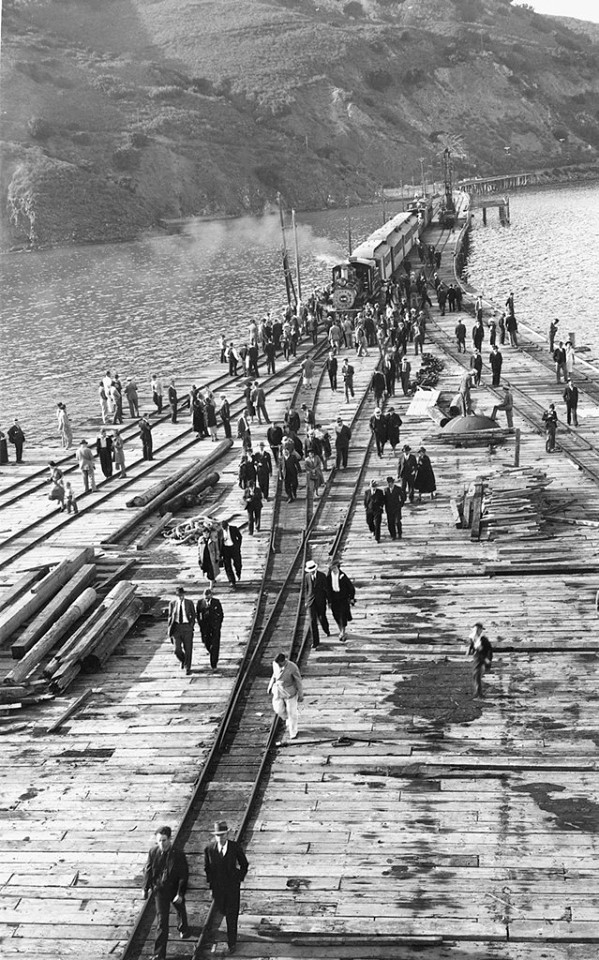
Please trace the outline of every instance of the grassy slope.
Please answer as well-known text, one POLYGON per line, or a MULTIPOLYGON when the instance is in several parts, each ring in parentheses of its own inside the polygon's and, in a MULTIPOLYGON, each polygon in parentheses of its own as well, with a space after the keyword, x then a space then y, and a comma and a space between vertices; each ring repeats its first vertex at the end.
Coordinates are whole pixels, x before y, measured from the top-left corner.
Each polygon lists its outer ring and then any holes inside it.
POLYGON ((593 36, 571 31, 561 21, 508 7, 503 0, 246 0, 32 0, 4 0, 2 61, 3 159, 0 188, 15 222, 3 230, 7 240, 84 240, 133 236, 162 217, 261 210, 279 189, 297 207, 371 197, 381 184, 416 177, 421 157, 439 173, 439 131, 462 136, 466 155, 460 172, 484 172, 597 159, 599 143, 598 90, 599 48, 593 36))

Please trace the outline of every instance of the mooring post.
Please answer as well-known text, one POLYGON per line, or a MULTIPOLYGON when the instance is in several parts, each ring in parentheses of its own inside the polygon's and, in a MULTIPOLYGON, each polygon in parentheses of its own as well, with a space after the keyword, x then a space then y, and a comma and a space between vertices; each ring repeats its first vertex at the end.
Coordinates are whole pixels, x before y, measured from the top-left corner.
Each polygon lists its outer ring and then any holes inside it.
POLYGON ((515 438, 514 461, 514 466, 519 468, 520 462, 520 451, 521 431, 518 427, 515 431, 515 438))

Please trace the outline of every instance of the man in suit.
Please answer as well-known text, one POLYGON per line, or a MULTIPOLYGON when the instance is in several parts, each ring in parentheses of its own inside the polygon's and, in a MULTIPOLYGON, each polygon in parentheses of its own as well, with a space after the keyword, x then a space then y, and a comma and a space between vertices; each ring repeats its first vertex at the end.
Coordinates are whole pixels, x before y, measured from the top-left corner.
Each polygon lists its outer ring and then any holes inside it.
POLYGON ((240 907, 240 885, 244 880, 248 870, 249 864, 240 844, 228 837, 228 824, 224 821, 219 821, 214 824, 213 841, 204 848, 204 863, 206 878, 211 890, 215 909, 226 918, 229 953, 234 953, 236 949, 238 930, 238 919, 240 907))
POLYGON ((198 601, 196 609, 197 618, 203 643, 210 656, 210 665, 213 670, 217 669, 220 650, 221 629, 224 616, 222 605, 218 599, 213 596, 212 588, 205 588, 203 597, 198 601))
POLYGON ((351 430, 349 426, 344 423, 341 417, 338 417, 335 428, 336 467, 345 469, 347 467, 349 447, 349 443, 351 438, 351 430))
POLYGON ((112 437, 108 435, 106 429, 102 428, 96 442, 96 449, 99 459, 102 472, 106 478, 111 477, 113 472, 112 459, 113 444, 112 437))
POLYGON ((414 487, 417 469, 417 461, 415 456, 411 451, 410 446, 406 444, 403 447, 398 463, 398 478, 401 482, 401 492, 404 503, 408 499, 412 503, 414 499, 414 487))
POLYGON ((221 419, 224 429, 226 438, 230 439, 232 435, 230 421, 231 417, 230 406, 225 394, 221 394, 221 405, 219 411, 221 419))
POLYGON ((567 413, 567 422, 570 426, 573 418, 574 426, 578 427, 578 418, 577 411, 579 395, 578 388, 573 382, 571 377, 569 377, 563 394, 563 398, 566 403, 567 413))
POLYGON ((25 436, 17 418, 16 417, 13 424, 8 430, 7 434, 9 442, 15 446, 15 457, 16 463, 21 463, 22 461, 23 448, 25 440, 25 436))
POLYGON ((184 853, 174 848, 172 844, 172 834, 170 826, 163 826, 155 833, 156 845, 150 849, 145 868, 143 895, 145 900, 150 895, 154 894, 157 920, 157 932, 152 960, 166 960, 166 952, 168 940, 170 904, 174 905, 178 918, 177 926, 182 940, 190 936, 185 901, 188 878, 188 863, 184 853))
POLYGON ((403 500, 400 487, 396 485, 392 476, 386 477, 387 486, 383 493, 388 527, 391 538, 394 540, 402 537, 402 510, 403 500))
POLYGON ((148 418, 148 414, 146 412, 138 423, 142 445, 142 454, 144 460, 153 460, 153 448, 152 427, 148 418))
POLYGON ((171 379, 168 389, 168 401, 171 413, 171 423, 177 423, 177 412, 178 396, 174 379, 171 379))
POLYGON ((221 550, 225 571, 232 586, 236 586, 236 577, 238 581, 241 577, 242 563, 241 551, 242 535, 240 529, 227 521, 222 521, 221 525, 223 536, 221 546, 221 550))
POLYGON ((181 665, 181 669, 185 669, 187 675, 191 675, 191 664, 193 648, 193 639, 196 614, 193 601, 185 598, 185 591, 183 587, 178 587, 176 591, 176 598, 169 603, 168 626, 168 634, 174 646, 174 652, 181 665))
POLYGON ((320 644, 319 621, 326 636, 330 636, 330 629, 326 613, 327 601, 327 585, 325 573, 319 571, 316 561, 310 560, 305 567, 305 607, 309 614, 312 634, 312 647, 315 651, 320 644))
POLYGON ((259 442, 259 450, 253 456, 253 462, 255 467, 257 483, 263 493, 265 500, 269 500, 269 484, 272 473, 272 462, 271 455, 266 451, 264 442, 259 442))
POLYGON ((366 490, 364 498, 364 502, 367 524, 369 529, 374 536, 377 543, 380 543, 380 535, 382 515, 385 504, 383 493, 378 487, 377 481, 373 479, 366 490))

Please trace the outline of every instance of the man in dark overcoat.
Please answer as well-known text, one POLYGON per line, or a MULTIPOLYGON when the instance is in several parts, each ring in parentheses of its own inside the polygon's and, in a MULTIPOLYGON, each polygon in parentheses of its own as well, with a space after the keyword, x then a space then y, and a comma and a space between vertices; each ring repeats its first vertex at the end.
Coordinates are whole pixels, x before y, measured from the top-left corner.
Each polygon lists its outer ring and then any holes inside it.
POLYGON ((197 602, 196 613, 202 639, 204 645, 209 654, 211 667, 214 671, 218 665, 220 649, 221 629, 224 617, 222 605, 218 599, 214 596, 211 588, 205 588, 203 597, 197 602))
POLYGON ((185 669, 188 676, 191 672, 191 665, 193 650, 193 639, 196 614, 193 602, 185 597, 185 591, 183 587, 178 587, 176 591, 176 598, 170 602, 168 617, 168 634, 174 646, 174 652, 181 665, 181 669, 185 669))
POLYGON ((185 896, 188 880, 188 866, 185 854, 173 847, 171 827, 163 826, 156 833, 156 845, 150 849, 145 867, 143 895, 145 899, 154 894, 157 919, 157 932, 154 947, 154 953, 151 960, 166 960, 166 952, 168 941, 170 904, 175 907, 178 918, 177 927, 183 940, 190 935, 185 902, 185 896))
POLYGON ((331 634, 326 612, 327 604, 327 586, 325 574, 319 570, 316 562, 310 559, 305 566, 305 607, 310 617, 310 621, 312 637, 312 647, 315 651, 320 643, 319 622, 327 638, 331 634))
POLYGON ((204 863, 206 878, 211 890, 216 910, 226 918, 229 953, 235 953, 238 933, 238 919, 240 907, 240 885, 244 880, 248 870, 249 864, 240 844, 228 838, 228 826, 224 820, 214 823, 214 840, 204 848, 204 863))

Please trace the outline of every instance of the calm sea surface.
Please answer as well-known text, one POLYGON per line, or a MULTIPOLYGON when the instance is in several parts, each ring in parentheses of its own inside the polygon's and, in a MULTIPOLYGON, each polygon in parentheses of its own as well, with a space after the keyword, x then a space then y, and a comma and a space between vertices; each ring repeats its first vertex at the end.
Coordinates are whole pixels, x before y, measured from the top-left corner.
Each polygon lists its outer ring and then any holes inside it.
MULTIPOLYGON (((55 436, 55 402, 65 401, 76 430, 83 431, 98 414, 97 385, 105 370, 137 378, 143 398, 149 396, 149 375, 176 376, 180 394, 193 382, 201 385, 203 365, 218 358, 217 340, 221 333, 238 342, 245 338, 248 323, 269 308, 279 309, 284 301, 278 216, 250 219, 197 224, 185 236, 165 237, 128 244, 55 249, 32 254, 9 254, 0 259, 2 294, 0 310, 0 426, 5 427, 18 415, 30 440, 43 441, 55 436)), ((576 331, 577 339, 599 354, 595 265, 599 243, 599 185, 515 195, 511 200, 512 227, 501 228, 490 210, 488 227, 475 229, 470 266, 470 281, 501 304, 513 288, 518 317, 544 332, 552 315, 561 317, 564 329, 576 331)), ((347 251, 348 223, 346 212, 326 212, 302 215, 299 232, 303 293, 328 281, 331 265, 347 251)), ((383 222, 381 206, 350 210, 354 245, 383 222)), ((387 216, 398 212, 388 205, 387 216)))

